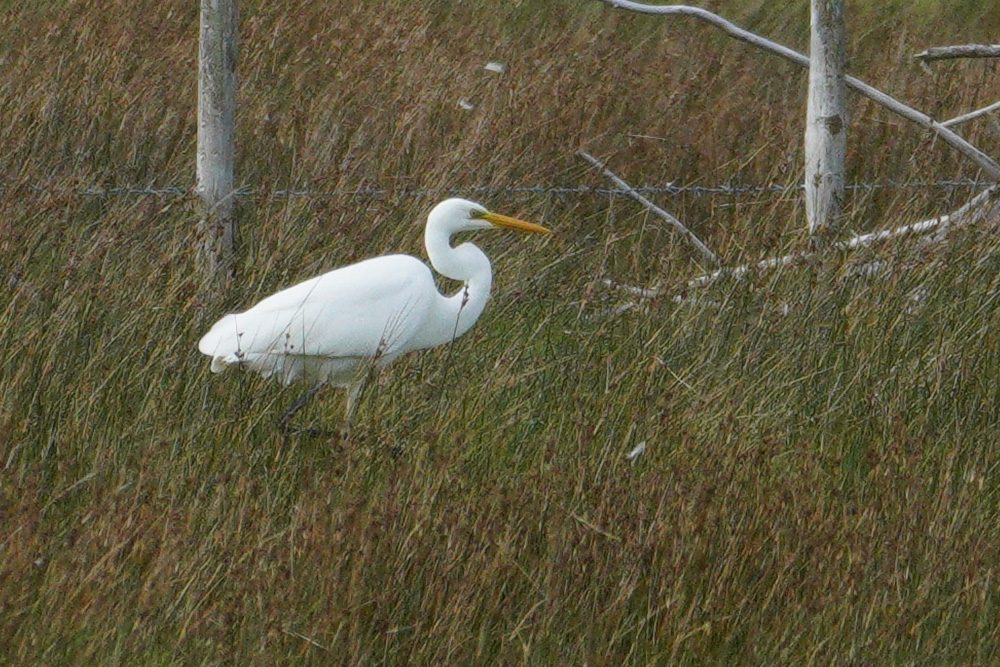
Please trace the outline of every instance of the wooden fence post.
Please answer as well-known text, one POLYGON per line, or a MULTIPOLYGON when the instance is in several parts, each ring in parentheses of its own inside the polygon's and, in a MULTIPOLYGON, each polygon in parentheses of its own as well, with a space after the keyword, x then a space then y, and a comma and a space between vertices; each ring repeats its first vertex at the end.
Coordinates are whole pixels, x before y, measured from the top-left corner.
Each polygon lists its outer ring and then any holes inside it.
POLYGON ((846 141, 847 133, 846 86, 845 81, 846 47, 843 0, 811 0, 811 27, 809 85, 805 139, 805 188, 807 217, 810 234, 815 236, 835 229, 839 221, 844 199, 846 141))
POLYGON ((197 192, 201 205, 199 228, 199 258, 205 284, 215 287, 224 287, 232 277, 235 268, 236 230, 234 191, 234 140, 236 95, 237 17, 236 0, 201 0, 200 19, 197 156, 197 192))

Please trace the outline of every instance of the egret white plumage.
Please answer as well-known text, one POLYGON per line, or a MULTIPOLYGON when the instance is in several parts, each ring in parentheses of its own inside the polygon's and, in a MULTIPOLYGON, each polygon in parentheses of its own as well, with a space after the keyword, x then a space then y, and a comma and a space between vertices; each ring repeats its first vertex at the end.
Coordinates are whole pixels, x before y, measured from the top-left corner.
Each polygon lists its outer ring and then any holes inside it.
POLYGON ((323 385, 349 388, 344 428, 348 430, 370 367, 383 368, 402 354, 449 343, 469 330, 481 315, 490 295, 493 274, 488 257, 476 246, 468 241, 452 248, 451 237, 458 232, 499 227, 540 234, 552 233, 545 227, 488 211, 483 205, 462 199, 447 199, 432 208, 425 227, 425 247, 432 266, 443 276, 462 282, 464 287, 450 297, 439 294, 432 273, 425 263, 409 255, 385 255, 340 268, 305 281, 271 295, 244 312, 225 315, 199 340, 199 350, 212 358, 211 371, 220 372, 230 365, 241 365, 266 377, 277 377, 286 385, 304 378, 318 384, 286 413, 281 423, 287 427, 288 419, 323 385))

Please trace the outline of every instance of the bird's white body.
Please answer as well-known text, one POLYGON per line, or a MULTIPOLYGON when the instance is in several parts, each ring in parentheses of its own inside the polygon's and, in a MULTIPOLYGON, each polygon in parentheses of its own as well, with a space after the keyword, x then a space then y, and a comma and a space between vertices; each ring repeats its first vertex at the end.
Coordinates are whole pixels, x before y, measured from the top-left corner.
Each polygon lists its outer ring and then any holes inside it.
POLYGON ((489 297, 489 283, 476 285, 478 300, 465 304, 465 313, 459 313, 464 290, 452 297, 440 296, 430 269, 421 261, 408 255, 389 255, 370 259, 320 275, 274 294, 244 312, 227 315, 217 322, 199 343, 199 351, 212 357, 212 370, 217 373, 230 364, 240 364, 267 377, 276 377, 287 385, 300 379, 340 386, 353 385, 370 362, 383 367, 403 353, 440 345, 464 333, 477 319, 489 297))
POLYGON ((435 270, 464 284, 455 294, 446 297, 438 292, 431 270, 421 260, 405 255, 382 256, 337 269, 298 284, 266 298, 244 312, 226 315, 199 341, 199 350, 212 358, 211 370, 218 373, 231 365, 240 365, 288 384, 301 379, 338 386, 358 387, 371 363, 382 368, 404 353, 448 343, 467 331, 481 315, 490 295, 492 276, 489 260, 476 246, 468 242, 452 248, 449 237, 455 232, 498 225, 547 234, 543 227, 486 212, 479 204, 452 198, 436 206, 429 215, 425 233, 425 246, 435 270))

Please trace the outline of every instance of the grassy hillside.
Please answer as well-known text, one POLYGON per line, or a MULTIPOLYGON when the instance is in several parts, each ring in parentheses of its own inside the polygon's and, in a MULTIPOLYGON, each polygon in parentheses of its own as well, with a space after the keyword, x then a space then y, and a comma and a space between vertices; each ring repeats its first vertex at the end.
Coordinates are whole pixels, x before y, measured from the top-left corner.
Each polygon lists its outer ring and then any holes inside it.
MULTIPOLYGON (((843 257, 710 290, 722 307, 679 306, 664 298, 617 318, 603 313, 621 300, 601 287, 600 279, 675 287, 699 270, 697 257, 660 223, 624 199, 503 191, 504 187, 603 184, 572 153, 587 147, 636 184, 794 183, 800 179, 805 74, 689 21, 630 16, 583 2, 242 2, 238 180, 256 195, 242 199, 240 279, 220 305, 199 301, 192 248, 195 211, 190 196, 81 196, 84 187, 191 185, 194 160, 197 2, 66 2, 0 3, 0 632, 0 662, 15 664, 373 664, 811 664, 988 664, 1000 660, 1000 510, 1000 242, 982 230, 965 230, 935 248, 909 243, 867 251, 898 269, 888 280, 852 280, 843 257), (324 440, 280 437, 274 421, 298 393, 237 372, 212 377, 195 341, 220 314, 330 267, 389 250, 422 254, 421 221, 445 188, 480 198, 489 207, 553 227, 552 239, 477 236, 495 263, 495 296, 478 326, 452 346, 403 359, 381 377, 361 408, 354 439, 339 449, 324 440), (331 193, 313 198, 274 196, 291 187, 331 193), (369 186, 387 190, 379 197, 343 194, 369 186), (487 59, 506 63, 503 76, 482 70, 487 59), (647 452, 631 463, 624 455, 642 442, 647 452)), ((993 102, 1000 92, 995 62, 950 62, 924 74, 908 56, 930 45, 996 40, 1000 18, 985 2, 850 2, 852 72, 941 119, 993 102)), ((804 247, 802 209, 795 195, 688 196, 659 198, 731 263, 804 247)), ((849 156, 852 181, 976 178, 966 161, 902 121, 854 97, 849 156)), ((854 192, 848 229, 866 230, 949 211, 970 195, 969 189, 892 189, 854 192)), ((706 4, 748 27, 800 49, 808 42, 807 5, 722 0, 706 4)), ((336 427, 342 398, 333 394, 304 413, 303 423, 336 427)), ((1000 136, 985 121, 962 128, 965 136, 998 157, 1000 136)))

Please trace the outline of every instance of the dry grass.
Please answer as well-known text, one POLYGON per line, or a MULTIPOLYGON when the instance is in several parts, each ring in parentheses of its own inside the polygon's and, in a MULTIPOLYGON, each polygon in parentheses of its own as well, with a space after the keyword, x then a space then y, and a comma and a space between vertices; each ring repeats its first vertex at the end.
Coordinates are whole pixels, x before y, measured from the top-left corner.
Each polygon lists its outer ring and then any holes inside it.
MULTIPOLYGON (((184 199, 80 197, 79 185, 189 184, 194 161, 195 2, 8 2, 2 18, 0 264, 0 659, 15 664, 531 663, 984 664, 1000 661, 998 426, 1000 421, 1000 244, 972 230, 934 252, 912 246, 872 251, 911 269, 874 283, 846 279, 841 261, 714 289, 724 309, 698 309, 653 301, 645 312, 608 320, 599 278, 681 285, 698 259, 658 223, 625 201, 525 194, 483 202, 556 228, 553 239, 480 238, 495 261, 497 292, 480 325, 455 345, 398 362, 362 407, 357 441, 335 456, 326 442, 278 438, 274 419, 295 393, 241 374, 211 378, 194 342, 220 311, 197 300, 193 270, 191 204, 184 199), (634 464, 623 456, 641 441, 649 448, 634 464), (919 309, 908 298, 921 284, 929 290, 919 309)), ((636 183, 794 182, 799 178, 805 75, 693 24, 636 18, 577 2, 396 2, 381 21, 375 3, 243 2, 239 179, 265 194, 244 203, 242 280, 226 298, 233 307, 332 266, 390 249, 421 253, 419 224, 431 200, 396 195, 407 188, 599 182, 571 155, 584 145, 636 183), (332 190, 373 185, 394 191, 384 198, 269 199, 265 193, 290 186, 332 190), (509 65, 502 77, 481 70, 487 58, 509 65), (456 108, 459 97, 477 103, 474 113, 456 108)), ((1000 27, 997 14, 977 3, 926 2, 852 7, 854 72, 943 118, 993 101, 998 93, 995 63, 955 63, 923 75, 907 56, 931 44, 988 40, 1000 27)), ((801 245, 802 212, 794 197, 686 198, 665 202, 732 262, 801 245)), ((852 179, 973 177, 965 162, 893 117, 858 102, 851 142, 852 179)), ((967 193, 916 190, 860 194, 851 201, 852 230, 922 217, 954 207, 967 193)), ((731 0, 712 4, 744 24, 801 48, 806 38, 805 10, 731 0)), ((976 123, 967 136, 996 156, 1000 146, 988 123, 976 123)), ((308 411, 306 421, 335 422, 337 399, 308 411)))

